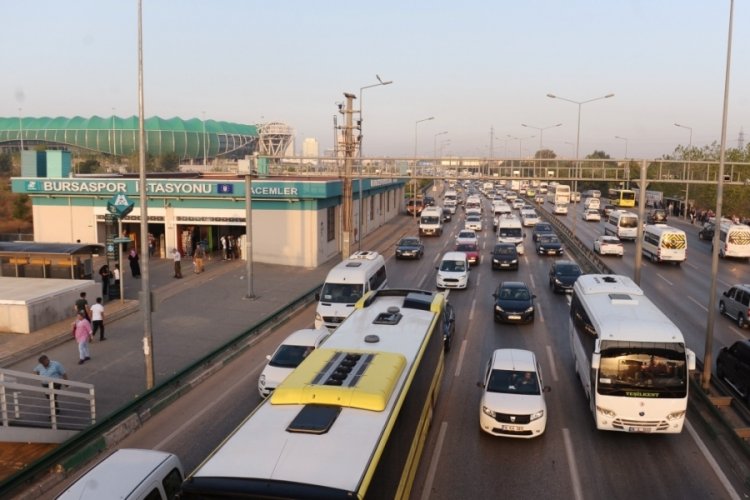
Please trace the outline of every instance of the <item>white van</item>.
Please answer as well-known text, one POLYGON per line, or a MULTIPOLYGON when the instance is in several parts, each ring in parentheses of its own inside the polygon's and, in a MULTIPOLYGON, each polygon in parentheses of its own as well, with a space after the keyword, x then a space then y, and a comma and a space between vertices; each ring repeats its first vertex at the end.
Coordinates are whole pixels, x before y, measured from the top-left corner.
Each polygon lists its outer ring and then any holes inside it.
POLYGON ((592 209, 599 210, 600 208, 600 198, 598 197, 587 197, 589 198, 585 198, 584 204, 584 208, 587 209, 592 209))
POLYGON ((315 328, 317 329, 324 325, 330 329, 334 329, 350 315, 354 308, 354 304, 366 293, 373 290, 378 290, 387 286, 387 277, 384 258, 379 253, 372 251, 358 251, 331 269, 321 290, 315 297, 319 301, 316 312, 315 321, 315 328))
POLYGON ((420 235, 430 235, 441 236, 443 231, 442 212, 442 208, 438 206, 431 206, 424 208, 420 216, 419 225, 419 231, 420 235))
POLYGON ((645 256, 650 258, 652 262, 674 262, 678 265, 682 262, 686 260, 687 244, 687 238, 685 232, 679 229, 663 224, 658 224, 654 225, 646 225, 643 233, 642 252, 645 256))
POLYGON ((502 243, 511 243, 516 245, 518 254, 523 256, 524 252, 524 248, 523 241, 525 237, 523 230, 522 222, 515 215, 509 214, 500 217, 497 226, 497 242, 502 243))
POLYGON ((469 277, 469 265, 466 253, 452 251, 445 253, 437 269, 436 284, 436 288, 441 289, 450 288, 463 289, 467 288, 469 277))
POLYGON ((610 212, 604 227, 604 235, 615 235, 622 240, 626 239, 635 240, 637 237, 638 223, 638 215, 622 210, 614 210, 610 212))
POLYGON ((289 335, 279 346, 273 354, 266 356, 268 362, 261 374, 258 381, 258 388, 260 396, 264 398, 268 397, 275 389, 313 350, 317 348, 330 336, 331 332, 326 328, 316 329, 306 329, 298 330, 289 335))
POLYGON ((729 257, 750 259, 750 226, 743 224, 735 224, 730 220, 722 218, 720 226, 720 241, 719 256, 723 258, 729 257))
POLYGON ((120 449, 111 454, 88 471, 56 498, 60 500, 106 500, 110 499, 143 500, 170 500, 176 498, 183 481, 184 473, 181 463, 176 455, 159 451, 140 449, 120 449))

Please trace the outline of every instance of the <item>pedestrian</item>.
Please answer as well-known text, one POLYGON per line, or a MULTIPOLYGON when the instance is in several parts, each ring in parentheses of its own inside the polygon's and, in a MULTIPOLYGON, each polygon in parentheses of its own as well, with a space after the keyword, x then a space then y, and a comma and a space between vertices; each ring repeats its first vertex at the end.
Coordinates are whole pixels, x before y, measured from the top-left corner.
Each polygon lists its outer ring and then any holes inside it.
POLYGON ((174 278, 182 278, 181 267, 181 255, 178 249, 174 247, 173 251, 174 269, 174 278))
POLYGON ((194 270, 195 274, 201 274, 204 270, 204 266, 205 252, 202 244, 198 244, 193 258, 194 270))
POLYGON ((220 243, 222 254, 222 260, 227 260, 227 239, 226 235, 222 235, 220 239, 220 243))
POLYGON ((73 324, 73 330, 74 336, 78 345, 79 357, 79 365, 83 364, 86 361, 91 359, 88 344, 93 340, 92 329, 91 325, 88 319, 85 318, 83 311, 78 311, 76 320, 73 324))
MULTIPOLYGON (((59 362, 49 359, 47 355, 43 354, 38 359, 39 363, 33 370, 37 375, 54 379, 68 380, 68 377, 63 366, 59 362)), ((54 405, 56 414, 59 414, 58 402, 54 395, 47 394, 46 396, 49 400, 50 397, 54 398, 54 405)), ((53 386, 54 390, 60 390, 62 387, 62 383, 53 382, 53 386)), ((49 383, 42 383, 42 387, 49 388, 49 383)))
POLYGON ((109 287, 111 277, 111 273, 108 265, 104 264, 99 270, 99 272, 102 282, 102 297, 108 297, 109 287))
POLYGON ((117 263, 112 273, 114 280, 114 286, 115 286, 118 293, 119 295, 120 285, 120 270, 119 263, 117 263))
POLYGON ((79 299, 76 300, 74 306, 74 313, 82 312, 87 321, 90 317, 90 313, 91 311, 86 298, 86 292, 80 292, 79 299))
POLYGON ((233 260, 234 242, 234 238, 232 235, 228 235, 227 238, 227 260, 233 260))
POLYGON ((140 268, 139 260, 139 256, 134 246, 130 251, 128 257, 130 263, 131 273, 134 278, 140 278, 141 273, 140 268))
POLYGON ((91 306, 92 320, 93 327, 92 330, 92 336, 96 338, 97 331, 100 331, 100 341, 106 340, 104 330, 104 308, 101 297, 97 297, 95 304, 91 306))
POLYGON ((155 251, 155 238, 153 234, 152 233, 148 233, 148 245, 149 257, 153 258, 155 251))

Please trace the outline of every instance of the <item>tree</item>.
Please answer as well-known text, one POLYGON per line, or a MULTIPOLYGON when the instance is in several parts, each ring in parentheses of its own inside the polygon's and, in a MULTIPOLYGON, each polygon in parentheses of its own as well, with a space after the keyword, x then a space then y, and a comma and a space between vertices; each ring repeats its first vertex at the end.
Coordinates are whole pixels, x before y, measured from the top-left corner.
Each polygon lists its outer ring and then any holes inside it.
POLYGON ((13 166, 12 155, 7 152, 2 152, 0 155, 0 175, 4 176, 8 176, 12 174, 13 166))
POLYGON ((29 215, 29 208, 28 203, 29 199, 28 195, 22 194, 15 197, 13 204, 13 217, 16 219, 26 219, 29 215))
POLYGON ((180 157, 173 151, 166 153, 159 157, 159 161, 158 161, 160 170, 166 172, 175 172, 179 171, 180 157))
POLYGON ((555 152, 553 150, 547 149, 541 149, 543 150, 538 150, 535 154, 535 158, 538 159, 554 159, 557 157, 555 152))
POLYGON ((85 160, 78 163, 77 166, 77 172, 81 174, 89 174, 94 173, 100 170, 101 168, 100 162, 98 160, 91 158, 85 160))

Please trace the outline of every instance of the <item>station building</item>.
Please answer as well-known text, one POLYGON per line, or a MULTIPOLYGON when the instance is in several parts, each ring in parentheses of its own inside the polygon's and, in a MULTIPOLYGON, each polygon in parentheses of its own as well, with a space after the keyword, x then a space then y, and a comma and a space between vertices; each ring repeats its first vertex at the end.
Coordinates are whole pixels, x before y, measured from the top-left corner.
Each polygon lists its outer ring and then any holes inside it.
MULTIPOLYGON (((108 208, 115 199, 124 198, 136 206, 122 221, 122 232, 131 238, 136 249, 140 251, 139 241, 141 213, 139 206, 140 182, 136 175, 70 176, 66 151, 48 151, 43 169, 33 161, 24 161, 21 177, 11 179, 12 191, 30 196, 33 208, 34 240, 39 242, 103 244, 115 259, 112 238, 122 236, 108 208)), ((282 178, 252 179, 251 214, 253 261, 313 268, 340 254, 342 247, 343 181, 339 178, 282 178)), ((246 225, 245 208, 245 179, 243 175, 213 175, 191 173, 187 175, 152 174, 146 180, 148 228, 156 243, 156 257, 169 258, 172 248, 178 248, 184 256, 191 256, 197 244, 202 244, 211 252, 220 252, 220 237, 233 236, 240 257, 244 259, 246 225)), ((355 234, 354 242, 370 233, 403 211, 405 180, 401 179, 362 179, 362 235, 355 234)), ((356 178, 353 182, 353 217, 355 231, 358 226, 360 189, 356 178)))

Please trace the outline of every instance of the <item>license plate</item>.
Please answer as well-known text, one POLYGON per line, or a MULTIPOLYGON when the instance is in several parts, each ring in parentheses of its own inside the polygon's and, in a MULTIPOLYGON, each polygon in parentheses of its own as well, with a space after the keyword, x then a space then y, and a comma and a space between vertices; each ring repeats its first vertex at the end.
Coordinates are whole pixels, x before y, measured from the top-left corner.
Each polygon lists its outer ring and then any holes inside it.
POLYGON ((502 262, 501 267, 508 267, 511 265, 507 263, 503 263, 502 262))
POLYGON ((650 433, 652 429, 649 427, 628 427, 628 432, 639 433, 650 433))
POLYGON ((519 426, 511 425, 502 425, 500 426, 501 430, 519 432, 524 430, 523 427, 519 426))
POLYGON ((548 253, 548 255, 555 255, 557 252, 554 250, 549 250, 548 253))
POLYGON ((521 316, 519 315, 508 315, 508 319, 511 320, 520 320, 521 318, 521 316))

